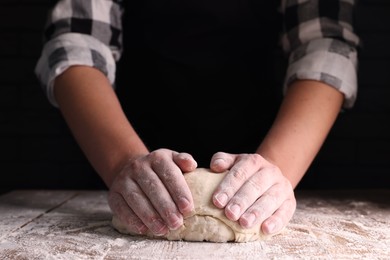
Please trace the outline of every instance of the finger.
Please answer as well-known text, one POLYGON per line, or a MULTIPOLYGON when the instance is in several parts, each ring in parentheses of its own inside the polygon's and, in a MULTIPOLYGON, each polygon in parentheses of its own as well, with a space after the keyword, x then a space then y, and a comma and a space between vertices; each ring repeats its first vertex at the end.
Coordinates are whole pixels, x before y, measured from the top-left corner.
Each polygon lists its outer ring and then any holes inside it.
POLYGON ((165 222, 169 229, 174 230, 180 227, 183 223, 183 217, 176 206, 164 184, 152 169, 148 168, 146 171, 142 172, 142 176, 136 178, 138 185, 131 185, 133 186, 126 189, 128 190, 132 190, 131 198, 128 199, 133 201, 131 203, 133 209, 140 217, 148 227, 151 225, 155 225, 154 229, 150 228, 153 232, 162 233, 158 230, 161 226, 161 231, 165 230, 163 227, 165 222), (159 217, 155 216, 156 211, 159 217))
POLYGON ((238 156, 236 161, 233 167, 229 171, 221 182, 216 189, 213 195, 213 202, 216 207, 222 208, 226 206, 229 201, 239 189, 254 173, 253 169, 259 169, 260 163, 262 157, 257 154, 249 154, 245 156, 245 160, 239 160, 243 156, 238 156))
POLYGON ((293 192, 289 189, 288 183, 281 182, 274 185, 268 190, 251 206, 248 209, 241 217, 239 220, 240 225, 245 228, 250 228, 257 224, 261 223, 274 214, 289 197, 289 191, 293 192))
POLYGON ((261 229, 264 234, 269 235, 277 233, 281 231, 289 222, 293 216, 296 208, 296 200, 294 199, 289 199, 284 202, 275 213, 263 222, 261 226, 261 229))
POLYGON ((222 152, 216 152, 212 157, 210 164, 210 169, 214 172, 223 172, 231 168, 233 165, 235 161, 235 155, 222 152))
POLYGON ((150 230, 156 235, 163 235, 167 233, 168 229, 164 222, 153 206, 148 198, 138 185, 131 179, 124 179, 124 181, 118 182, 114 182, 112 189, 114 191, 120 191, 121 194, 127 205, 150 230))
MULTIPOLYGON (((172 165, 167 167, 162 167, 154 166, 154 171, 158 176, 163 185, 164 189, 159 189, 153 192, 149 187, 148 192, 151 193, 157 193, 152 195, 157 197, 156 203, 159 207, 163 201, 169 202, 168 208, 165 210, 169 210, 172 212, 175 208, 175 211, 180 210, 178 211, 184 215, 186 215, 192 212, 194 208, 193 200, 191 192, 181 170, 174 164, 172 162, 172 165)), ((162 211, 162 214, 166 214, 167 212, 162 211)), ((156 188, 160 188, 157 185, 156 188)))
POLYGON ((126 202, 120 194, 116 192, 110 192, 108 199, 109 205, 114 215, 118 217, 120 221, 126 228, 126 230, 132 234, 144 234, 148 231, 147 227, 129 207, 126 202))
POLYGON ((245 228, 250 228, 257 224, 261 223, 268 218, 279 208, 282 203, 278 196, 274 196, 268 193, 265 193, 243 214, 239 220, 240 225, 245 228))
POLYGON ((173 156, 173 160, 176 164, 180 168, 182 172, 189 172, 194 171, 197 167, 197 163, 194 158, 190 154, 186 153, 174 153, 173 156))
POLYGON ((238 220, 241 216, 249 207, 255 203, 257 199, 275 183, 275 175, 273 171, 268 168, 260 171, 250 177, 240 188, 225 207, 225 213, 228 219, 235 221, 238 220))

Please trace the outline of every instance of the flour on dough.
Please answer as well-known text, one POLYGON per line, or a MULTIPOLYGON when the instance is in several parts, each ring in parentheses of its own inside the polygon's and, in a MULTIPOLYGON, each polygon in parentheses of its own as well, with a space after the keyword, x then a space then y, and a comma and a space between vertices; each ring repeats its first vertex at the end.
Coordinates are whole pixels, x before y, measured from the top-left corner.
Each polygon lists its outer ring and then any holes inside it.
MULTIPOLYGON (((265 239, 265 237, 260 230, 260 224, 250 229, 243 229, 237 222, 229 220, 224 214, 224 210, 215 207, 212 201, 212 194, 217 186, 222 180, 226 173, 213 173, 204 168, 199 168, 192 172, 183 174, 186 180, 192 193, 195 207, 194 212, 185 218, 183 226, 176 230, 172 230, 162 238, 170 240, 203 241, 216 242, 246 242, 265 239)), ((119 220, 113 215, 112 223, 115 229, 124 234, 131 234, 119 220)), ((146 236, 151 237, 156 237, 151 233, 147 233, 146 236)))

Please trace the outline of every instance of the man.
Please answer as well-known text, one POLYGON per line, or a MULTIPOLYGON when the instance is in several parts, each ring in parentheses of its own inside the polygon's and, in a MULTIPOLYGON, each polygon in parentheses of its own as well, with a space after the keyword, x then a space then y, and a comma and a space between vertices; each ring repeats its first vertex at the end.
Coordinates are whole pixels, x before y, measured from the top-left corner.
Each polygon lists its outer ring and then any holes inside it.
POLYGON ((247 229, 260 222, 263 234, 272 234, 281 230, 292 218, 296 205, 294 190, 315 157, 342 107, 349 108, 353 106, 357 91, 356 74, 358 37, 354 34, 351 19, 355 2, 343 0, 281 1, 281 16, 277 15, 276 1, 231 0, 227 1, 173 1, 147 0, 138 2, 97 0, 62 0, 57 2, 51 11, 46 32, 47 40, 36 68, 36 72, 52 104, 60 109, 80 146, 93 166, 109 188, 109 203, 112 210, 131 232, 143 234, 148 230, 159 236, 182 225, 184 216, 193 209, 193 199, 182 175, 202 165, 216 172, 230 171, 213 195, 213 204, 224 209, 227 217, 247 229), (279 32, 279 21, 283 22, 282 47, 289 59, 283 90, 283 98, 280 102, 274 78, 275 43, 279 32))

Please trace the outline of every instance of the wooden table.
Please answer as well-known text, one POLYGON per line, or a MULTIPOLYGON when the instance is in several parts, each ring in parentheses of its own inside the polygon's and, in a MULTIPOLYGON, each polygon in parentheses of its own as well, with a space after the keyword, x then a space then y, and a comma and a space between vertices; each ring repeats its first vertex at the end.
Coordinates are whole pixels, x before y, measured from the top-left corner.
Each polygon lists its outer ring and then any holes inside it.
POLYGON ((111 226, 111 215, 106 199, 107 191, 17 190, 0 196, 0 259, 203 259, 333 259, 390 259, 390 190, 346 191, 297 191, 298 207, 293 219, 282 233, 264 241, 244 243, 217 243, 156 240, 119 234, 111 226))

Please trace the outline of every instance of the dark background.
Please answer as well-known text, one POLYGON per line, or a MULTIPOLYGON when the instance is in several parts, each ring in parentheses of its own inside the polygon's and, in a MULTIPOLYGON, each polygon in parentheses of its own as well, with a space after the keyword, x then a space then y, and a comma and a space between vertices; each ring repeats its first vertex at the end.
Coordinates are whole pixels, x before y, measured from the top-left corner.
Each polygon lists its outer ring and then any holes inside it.
MULTIPOLYGON (((104 186, 83 155, 73 139, 58 110, 50 105, 40 87, 34 74, 34 68, 42 47, 42 30, 50 0, 0 0, 0 193, 12 189, 49 188, 74 189, 83 188, 103 188, 104 186)), ((363 42, 359 55, 359 89, 357 101, 353 109, 341 113, 334 127, 319 154, 298 188, 305 189, 336 189, 340 188, 357 189, 390 188, 390 31, 390 0, 359 0, 356 16, 356 30, 363 42)))

